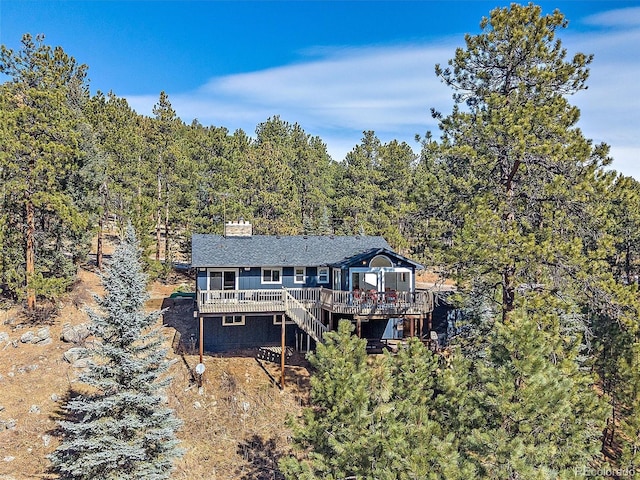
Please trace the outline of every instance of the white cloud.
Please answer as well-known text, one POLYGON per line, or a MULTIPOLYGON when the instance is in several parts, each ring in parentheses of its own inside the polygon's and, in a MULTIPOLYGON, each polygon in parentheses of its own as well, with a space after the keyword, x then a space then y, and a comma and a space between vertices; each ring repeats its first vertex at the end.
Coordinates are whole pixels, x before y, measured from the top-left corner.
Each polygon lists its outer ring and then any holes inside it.
MULTIPOLYGON (((299 123, 308 133, 319 136, 327 143, 329 152, 335 159, 340 159, 359 142, 363 130, 374 130, 384 142, 395 138, 413 143, 414 135, 436 127, 429 113, 431 107, 448 111, 451 107, 451 92, 434 75, 434 64, 445 62, 456 47, 439 45, 429 46, 406 45, 397 47, 332 50, 330 56, 303 63, 273 68, 261 71, 212 79, 196 91, 169 95, 171 104, 185 122, 197 117, 201 123, 224 126, 232 130, 240 127, 251 134, 257 124, 276 114, 287 121, 299 123)), ((149 114, 157 99, 147 96, 127 97, 131 105, 139 112, 149 114)))
MULTIPOLYGON (((437 135, 437 127, 429 112, 431 106, 446 114, 452 110, 451 90, 435 78, 434 67, 435 63, 445 64, 454 53, 462 38, 421 45, 398 45, 385 47, 330 49, 318 51, 322 56, 300 63, 254 72, 211 79, 208 83, 195 91, 182 93, 168 92, 172 105, 182 119, 188 122, 196 117, 202 124, 223 126, 233 131, 239 128, 252 135, 256 125, 277 114, 286 121, 299 123, 309 134, 319 136, 327 145, 328 150, 334 159, 340 160, 360 141, 363 130, 374 130, 383 142, 398 139, 418 148, 413 140, 415 135, 431 130, 437 135)), ((562 39, 569 52, 595 53, 587 91, 581 92, 571 99, 582 111, 580 126, 588 138, 612 145, 613 168, 640 180, 640 95, 637 89, 640 67, 637 57, 637 46, 640 42, 640 28, 627 28, 638 23, 640 7, 596 15, 585 19, 591 24, 624 27, 615 29, 609 28, 586 34, 563 32, 562 39)), ((149 114, 158 97, 126 96, 132 107, 141 113, 149 114)))
POLYGON ((608 11, 588 16, 583 19, 583 24, 607 27, 627 27, 640 26, 640 7, 631 7, 608 11))

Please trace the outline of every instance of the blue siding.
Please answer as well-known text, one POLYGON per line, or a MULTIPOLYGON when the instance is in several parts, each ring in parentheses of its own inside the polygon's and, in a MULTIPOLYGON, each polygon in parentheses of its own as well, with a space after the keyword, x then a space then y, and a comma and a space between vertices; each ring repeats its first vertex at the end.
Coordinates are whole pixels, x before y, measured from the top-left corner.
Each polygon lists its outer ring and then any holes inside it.
POLYGON ((198 289, 202 290, 206 290, 208 286, 207 285, 207 272, 205 271, 197 271, 197 285, 198 289))
MULTIPOLYGON (((267 288, 272 286, 261 286, 261 268, 257 267, 250 267, 252 268, 248 271, 240 268, 239 289, 242 290, 247 290, 267 288)), ((274 287, 278 287, 280 286, 272 285, 274 287)))
MULTIPOLYGON (((241 290, 262 289, 278 289, 283 287, 290 288, 304 288, 317 287, 321 286, 317 281, 317 267, 307 267, 305 283, 295 283, 294 271, 294 267, 283 267, 281 279, 283 283, 275 284, 263 284, 261 280, 262 272, 262 268, 258 267, 253 267, 249 270, 240 269, 239 287, 241 290)), ((330 284, 323 284, 327 288, 330 284)))
MULTIPOLYGON (((273 325, 273 315, 267 316, 245 316, 245 325, 231 326, 222 326, 222 317, 204 317, 204 351, 215 353, 262 346, 279 346, 281 342, 281 325, 273 325)), ((295 346, 295 337, 299 330, 297 326, 292 324, 286 324, 286 346, 295 346)))

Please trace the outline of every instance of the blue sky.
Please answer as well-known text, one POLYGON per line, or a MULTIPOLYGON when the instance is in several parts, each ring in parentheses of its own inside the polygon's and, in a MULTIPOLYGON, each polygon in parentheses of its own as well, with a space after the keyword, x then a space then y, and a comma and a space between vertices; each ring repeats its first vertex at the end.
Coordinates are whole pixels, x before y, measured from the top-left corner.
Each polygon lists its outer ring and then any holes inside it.
MULTIPOLYGON (((298 122, 308 134, 321 136, 333 158, 340 161, 361 139, 363 130, 374 130, 383 143, 395 139, 408 142, 417 151, 414 137, 429 130, 437 134, 437 127, 429 113, 431 107, 448 114, 452 109, 451 91, 434 76, 434 64, 445 64, 463 42, 465 33, 479 33, 479 22, 493 7, 509 5, 510 1, 284 1, 96 1, 0 0, 0 43, 16 48, 23 33, 44 33, 48 44, 61 46, 79 61, 88 65, 91 90, 111 91, 127 100, 140 113, 148 115, 164 89, 177 113, 186 123, 196 118, 205 125, 225 126, 231 131, 241 128, 252 135, 257 124, 276 114, 290 123, 298 122)), ((595 53, 588 90, 575 95, 571 101, 582 109, 581 127, 588 138, 611 145, 615 169, 640 180, 640 1, 537 1, 547 13, 558 7, 570 21, 569 28, 559 34, 569 52, 595 53)))

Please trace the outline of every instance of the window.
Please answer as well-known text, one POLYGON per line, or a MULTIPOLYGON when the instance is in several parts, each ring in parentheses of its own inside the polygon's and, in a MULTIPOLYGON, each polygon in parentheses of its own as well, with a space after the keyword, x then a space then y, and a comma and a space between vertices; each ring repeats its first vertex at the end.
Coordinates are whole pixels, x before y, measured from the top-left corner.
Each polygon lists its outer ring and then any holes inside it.
POLYGON ((276 325, 282 325, 283 318, 286 318, 285 323, 286 324, 293 324, 294 322, 288 318, 287 318, 282 314, 275 314, 277 315, 273 315, 273 324, 276 325))
POLYGON ((306 277, 306 268, 304 267, 294 267, 294 283, 298 284, 302 284, 305 283, 306 277))
POLYGON ((281 268, 262 268, 262 284, 282 284, 281 277, 281 268))
POLYGON ((319 267, 318 270, 318 283, 329 283, 329 268, 327 267, 319 267))
POLYGON ((245 325, 245 317, 242 315, 228 315, 222 317, 222 325, 225 326, 234 326, 245 325))
POLYGON ((221 270, 217 269, 215 270, 209 270, 209 290, 235 290, 236 288, 237 270, 221 270))

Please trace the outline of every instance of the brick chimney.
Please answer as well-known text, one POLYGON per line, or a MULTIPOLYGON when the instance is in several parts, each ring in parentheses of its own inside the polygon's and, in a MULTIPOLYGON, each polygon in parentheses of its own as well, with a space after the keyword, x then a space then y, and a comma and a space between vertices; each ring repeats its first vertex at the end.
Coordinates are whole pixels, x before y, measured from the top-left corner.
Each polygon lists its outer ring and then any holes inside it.
POLYGON ((224 230, 224 235, 228 237, 248 237, 252 236, 252 224, 242 218, 241 218, 236 222, 226 222, 224 230))

